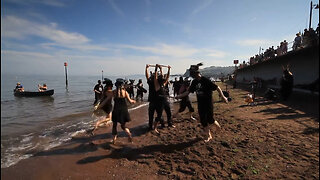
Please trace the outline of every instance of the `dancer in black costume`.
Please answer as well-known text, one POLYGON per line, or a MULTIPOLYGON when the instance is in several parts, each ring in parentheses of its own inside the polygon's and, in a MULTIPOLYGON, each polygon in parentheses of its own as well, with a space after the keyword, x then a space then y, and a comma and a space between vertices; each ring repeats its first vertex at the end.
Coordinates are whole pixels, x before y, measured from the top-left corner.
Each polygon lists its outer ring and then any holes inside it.
MULTIPOLYGON (((166 66, 168 67, 168 72, 165 79, 163 75, 158 73, 158 68, 160 69, 160 73, 162 72, 161 67, 160 65, 156 64, 155 71, 154 80, 155 96, 156 102, 155 100, 156 106, 155 104, 156 108, 157 116, 155 120, 154 128, 155 132, 159 133, 157 129, 158 122, 164 121, 162 119, 162 114, 165 104, 168 103, 165 87, 168 82, 169 77, 170 75, 170 71, 171 67, 170 66, 166 66)), ((168 126, 171 127, 169 126, 173 127, 171 120, 171 111, 169 115, 168 113, 168 126)))
POLYGON ((112 119, 113 125, 112 132, 113 138, 112 143, 114 144, 116 143, 117 135, 117 124, 120 123, 121 127, 126 133, 128 137, 129 142, 132 142, 132 136, 130 130, 126 127, 126 123, 130 121, 131 121, 130 114, 129 116, 128 108, 126 103, 126 99, 132 104, 136 102, 136 101, 131 99, 129 96, 128 92, 125 90, 124 85, 125 84, 123 79, 117 79, 115 84, 116 88, 114 91, 113 89, 114 106, 112 113, 112 119))
MULTIPOLYGON (((154 83, 154 79, 155 81, 154 74, 156 74, 151 72, 153 71, 150 71, 150 75, 148 70, 150 66, 151 65, 147 64, 146 63, 145 74, 149 88, 149 93, 148 97, 149 105, 148 109, 149 123, 149 131, 153 130, 154 113, 156 110, 156 100, 157 102, 155 88, 154 83)), ((160 122, 163 128, 165 126, 164 123, 163 119, 160 119, 160 122)), ((159 113, 162 113, 162 110, 158 108, 159 113)))
POLYGON ((207 139, 205 139, 205 142, 209 142, 212 138, 212 136, 210 130, 209 124, 213 124, 214 125, 220 130, 220 126, 218 122, 214 120, 213 115, 212 91, 217 90, 219 94, 226 103, 228 103, 227 99, 224 95, 220 87, 215 84, 208 79, 208 78, 201 76, 200 72, 199 71, 199 66, 203 65, 201 63, 200 63, 196 65, 191 65, 190 70, 189 68, 190 74, 190 75, 193 79, 193 80, 190 87, 189 87, 187 91, 177 96, 176 98, 182 98, 186 96, 191 92, 192 93, 196 92, 197 96, 198 106, 198 112, 200 117, 200 121, 206 135, 208 135, 207 139))
POLYGON ((287 65, 287 68, 284 68, 282 65, 283 71, 283 76, 281 80, 281 87, 280 91, 282 99, 285 101, 289 98, 292 93, 294 81, 293 79, 293 75, 290 71, 289 69, 289 65, 287 65))
POLYGON ((101 124, 106 123, 111 120, 112 114, 112 104, 111 102, 113 94, 112 90, 113 84, 111 80, 107 78, 104 78, 103 84, 105 84, 105 86, 103 89, 103 91, 102 96, 96 109, 101 109, 105 112, 106 116, 106 118, 101 120, 97 121, 94 128, 92 129, 91 134, 92 135, 94 135, 94 132, 101 124))

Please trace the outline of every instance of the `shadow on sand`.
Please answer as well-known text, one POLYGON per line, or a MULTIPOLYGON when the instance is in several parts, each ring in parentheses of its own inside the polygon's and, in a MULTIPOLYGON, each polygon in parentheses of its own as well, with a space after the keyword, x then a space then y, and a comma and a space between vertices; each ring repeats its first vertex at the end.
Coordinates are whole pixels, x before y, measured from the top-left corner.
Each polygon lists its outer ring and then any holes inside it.
MULTIPOLYGON (((80 164, 84 164, 96 162, 106 158, 120 159, 125 158, 129 160, 135 160, 143 158, 145 159, 152 158, 152 154, 156 152, 167 153, 172 153, 176 151, 180 151, 188 147, 193 146, 194 143, 198 142, 202 139, 201 138, 197 138, 195 139, 187 142, 183 142, 175 144, 171 144, 165 145, 166 144, 161 144, 146 146, 138 148, 134 148, 129 146, 125 146, 121 147, 118 149, 113 149, 111 153, 107 155, 97 156, 88 157, 80 160, 76 163, 80 164)), ((106 148, 108 149, 112 149, 113 148, 111 144, 108 144, 106 148)))

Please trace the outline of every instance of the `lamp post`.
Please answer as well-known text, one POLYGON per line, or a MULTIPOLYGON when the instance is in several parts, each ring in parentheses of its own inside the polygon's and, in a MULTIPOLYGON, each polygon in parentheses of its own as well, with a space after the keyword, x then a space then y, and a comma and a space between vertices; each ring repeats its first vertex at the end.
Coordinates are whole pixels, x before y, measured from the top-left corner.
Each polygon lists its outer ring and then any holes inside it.
POLYGON ((315 6, 315 9, 319 9, 319 4, 317 4, 313 5, 311 0, 310 7, 310 12, 309 25, 309 29, 311 29, 311 25, 312 15, 312 10, 315 6))

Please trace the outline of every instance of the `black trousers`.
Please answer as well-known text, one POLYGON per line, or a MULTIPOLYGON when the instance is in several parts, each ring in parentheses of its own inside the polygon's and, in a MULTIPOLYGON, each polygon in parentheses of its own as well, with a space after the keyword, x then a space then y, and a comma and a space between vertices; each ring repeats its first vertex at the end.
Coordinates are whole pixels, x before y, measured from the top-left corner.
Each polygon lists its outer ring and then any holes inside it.
POLYGON ((163 101, 163 107, 167 115, 167 122, 169 126, 172 125, 172 117, 170 105, 169 101, 166 99, 163 101))
POLYGON ((161 105, 160 107, 155 101, 150 101, 152 102, 149 102, 148 112, 149 118, 149 130, 153 129, 154 114, 155 110, 157 112, 157 116, 156 121, 160 121, 161 125, 164 126, 164 122, 162 118, 162 113, 163 109, 161 105))

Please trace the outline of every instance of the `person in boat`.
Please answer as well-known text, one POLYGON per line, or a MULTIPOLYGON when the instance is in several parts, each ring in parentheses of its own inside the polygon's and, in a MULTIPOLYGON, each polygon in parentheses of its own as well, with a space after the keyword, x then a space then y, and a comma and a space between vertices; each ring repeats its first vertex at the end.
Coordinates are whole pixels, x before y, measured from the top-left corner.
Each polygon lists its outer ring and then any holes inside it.
POLYGON ((22 83, 18 82, 15 88, 15 91, 24 92, 24 87, 20 84, 22 83))
POLYGON ((41 87, 40 83, 38 86, 38 90, 39 92, 43 92, 47 90, 47 85, 45 84, 44 83, 41 87))
POLYGON ((112 96, 109 96, 106 101, 113 98, 114 102, 114 107, 112 113, 112 119, 113 125, 112 132, 113 138, 111 142, 114 144, 116 143, 117 135, 117 124, 120 123, 121 127, 125 132, 128 136, 129 143, 130 142, 132 142, 132 135, 130 131, 126 126, 126 123, 131 121, 130 115, 129 114, 127 105, 126 100, 130 102, 132 104, 136 103, 136 101, 130 98, 129 94, 125 89, 124 85, 125 85, 124 79, 118 78, 115 83, 116 89, 112 91, 112 96))
POLYGON ((94 131, 102 124, 104 123, 108 123, 111 120, 112 116, 112 102, 111 102, 113 94, 112 95, 112 90, 113 84, 111 80, 107 78, 104 78, 103 84, 105 84, 105 86, 102 93, 102 97, 97 105, 97 110, 100 109, 101 109, 105 112, 106 116, 106 118, 101 120, 97 121, 94 128, 92 129, 91 134, 92 135, 94 135, 94 131))
POLYGON ((207 78, 201 75, 201 74, 198 67, 202 65, 202 63, 200 63, 196 65, 191 65, 190 70, 189 68, 190 74, 190 75, 193 79, 189 88, 185 92, 181 94, 176 97, 177 99, 185 97, 190 93, 192 93, 196 92, 198 105, 198 111, 200 119, 200 122, 204 130, 204 132, 207 136, 207 138, 203 141, 205 142, 209 142, 212 138, 209 125, 213 125, 218 129, 216 130, 220 130, 221 128, 219 124, 213 117, 213 112, 212 91, 213 91, 217 90, 219 94, 226 103, 228 103, 228 100, 224 95, 220 87, 215 84, 212 82, 207 78))

